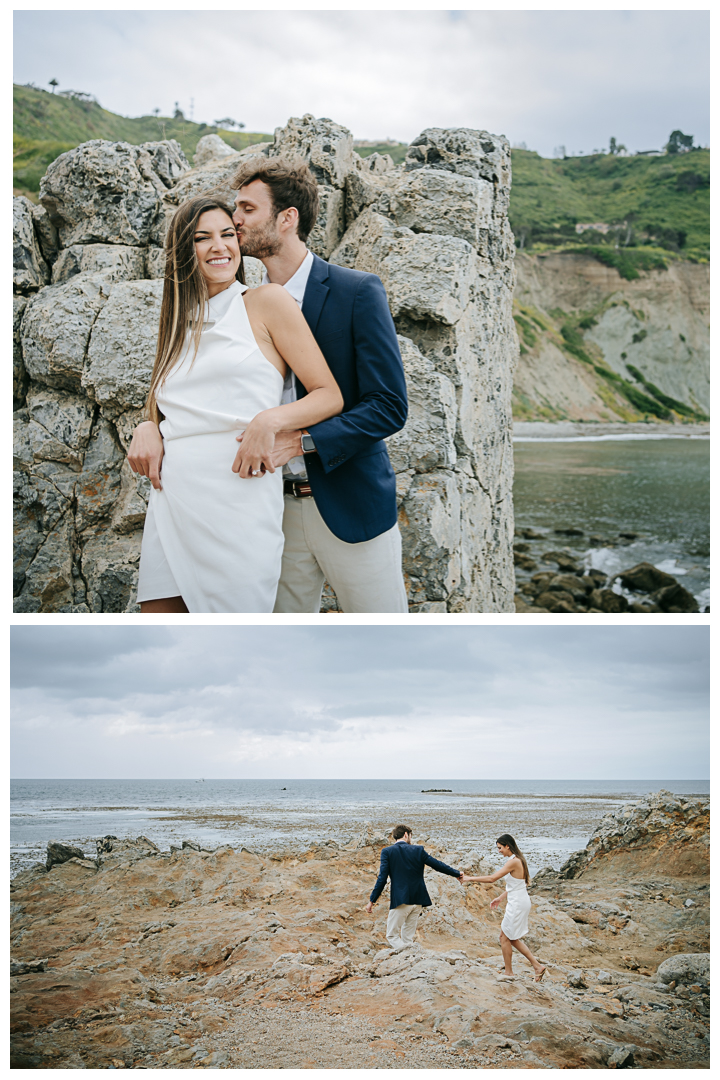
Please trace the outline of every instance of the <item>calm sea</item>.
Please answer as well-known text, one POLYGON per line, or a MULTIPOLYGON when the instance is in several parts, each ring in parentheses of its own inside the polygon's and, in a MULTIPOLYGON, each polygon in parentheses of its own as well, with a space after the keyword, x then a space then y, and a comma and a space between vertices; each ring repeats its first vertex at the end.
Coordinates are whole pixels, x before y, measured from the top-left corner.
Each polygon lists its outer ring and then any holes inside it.
MULTIPOLYGON (((534 558, 550 548, 568 547, 589 567, 595 567, 611 574, 646 560, 674 575, 697 598, 701 612, 709 602, 709 537, 710 517, 709 494, 709 438, 630 438, 594 441, 584 438, 573 441, 514 441, 515 476, 514 495, 516 526, 548 531, 545 539, 529 543, 534 558), (553 533, 553 529, 580 528, 584 537, 569 538, 553 533), (630 543, 619 536, 623 532, 637 533, 637 538, 630 543), (608 540, 609 544, 589 542, 592 535, 608 540)), ((529 576, 519 571, 518 580, 529 576)))
POLYGON ((708 780, 597 780, 458 780, 434 778, 411 780, 216 780, 199 778, 190 780, 11 780, 11 873, 43 858, 49 839, 69 840, 94 856, 96 838, 111 834, 119 838, 147 836, 165 850, 187 838, 210 848, 224 844, 261 851, 304 847, 319 840, 332 839, 342 844, 365 837, 368 831, 385 836, 395 823, 410 824, 416 840, 494 858, 494 839, 503 832, 514 834, 534 871, 541 866, 559 866, 569 853, 582 847, 605 813, 646 793, 663 788, 679 794, 708 794, 708 780), (450 789, 434 794, 426 789, 450 789))

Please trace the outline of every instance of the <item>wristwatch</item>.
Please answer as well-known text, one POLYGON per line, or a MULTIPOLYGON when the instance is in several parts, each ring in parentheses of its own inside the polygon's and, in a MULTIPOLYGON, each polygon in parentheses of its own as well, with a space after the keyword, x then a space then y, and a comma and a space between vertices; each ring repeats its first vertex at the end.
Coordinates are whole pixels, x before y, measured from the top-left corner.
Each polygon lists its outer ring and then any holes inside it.
POLYGON ((317 452, 312 436, 304 429, 301 434, 301 444, 303 453, 317 452))

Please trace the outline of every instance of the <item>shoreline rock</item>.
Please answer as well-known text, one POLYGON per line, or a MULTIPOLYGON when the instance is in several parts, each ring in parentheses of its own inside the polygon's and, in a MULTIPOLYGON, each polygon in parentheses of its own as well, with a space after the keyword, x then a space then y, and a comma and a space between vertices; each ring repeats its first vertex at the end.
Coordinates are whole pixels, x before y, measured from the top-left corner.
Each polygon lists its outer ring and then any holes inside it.
MULTIPOLYGON (((514 981, 498 980, 500 914, 488 907, 502 885, 461 887, 453 878, 427 873, 433 906, 423 914, 414 946, 397 952, 384 941, 386 899, 370 917, 363 908, 375 878, 379 854, 373 834, 343 846, 331 840, 312 848, 265 855, 223 847, 209 853, 192 844, 161 853, 148 838, 115 842, 100 865, 75 858, 20 874, 11 885, 13 901, 12 955, 37 968, 12 976, 12 1059, 15 1067, 70 1068, 144 1067, 295 1068, 603 1068, 620 1066, 706 1068, 708 1059, 706 800, 677 798, 661 791, 602 819, 574 876, 535 875, 528 945, 549 969, 542 984, 533 984, 528 967, 517 956, 514 981)), ((429 848, 453 863, 459 855, 429 848)))
MULTIPOLYGON (((515 541, 514 546, 514 565, 526 572, 536 571, 529 580, 519 581, 515 597, 515 611, 522 613, 548 612, 559 613, 587 612, 592 613, 700 613, 697 599, 670 574, 645 561, 610 575, 596 569, 583 570, 579 553, 566 549, 547 551, 536 557, 530 554, 531 544, 515 541), (557 565, 558 573, 542 569, 543 564, 557 565), (616 591, 616 583, 630 595, 616 591)), ((516 536, 537 540, 547 540, 549 535, 527 528, 515 529, 516 536)), ((638 533, 619 533, 617 544, 632 543, 638 533)), ((572 528, 552 531, 574 537, 583 537, 582 529, 572 528)), ((590 543, 598 542, 600 546, 612 546, 612 541, 590 536, 590 543)), ((703 613, 710 612, 707 605, 703 613)))

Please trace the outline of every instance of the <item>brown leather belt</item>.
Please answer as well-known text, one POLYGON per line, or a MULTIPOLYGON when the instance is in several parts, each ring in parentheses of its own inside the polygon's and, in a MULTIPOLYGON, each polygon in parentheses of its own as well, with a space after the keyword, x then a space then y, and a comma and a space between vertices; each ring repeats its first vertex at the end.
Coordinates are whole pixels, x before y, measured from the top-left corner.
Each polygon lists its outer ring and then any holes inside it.
POLYGON ((303 498, 312 497, 312 490, 309 481, 305 480, 294 480, 284 479, 284 494, 292 496, 296 498, 303 498))

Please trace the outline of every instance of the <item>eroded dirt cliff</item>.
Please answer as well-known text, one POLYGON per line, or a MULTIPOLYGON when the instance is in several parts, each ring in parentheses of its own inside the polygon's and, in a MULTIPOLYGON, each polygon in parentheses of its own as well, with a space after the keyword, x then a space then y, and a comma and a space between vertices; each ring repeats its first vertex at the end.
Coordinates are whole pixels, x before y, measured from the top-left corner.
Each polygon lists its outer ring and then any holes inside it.
MULTIPOLYGON (((516 420, 637 421, 644 416, 642 407, 627 398, 613 373, 643 396, 654 398, 647 385, 699 415, 709 410, 709 265, 679 260, 670 262, 665 270, 640 271, 634 280, 623 279, 616 269, 586 255, 549 252, 544 255, 516 255, 515 317, 521 342, 521 355, 514 381, 513 406, 516 420), (605 374, 599 374, 593 364, 598 364, 605 374)), ((675 421, 693 418, 676 414, 675 421)))

